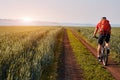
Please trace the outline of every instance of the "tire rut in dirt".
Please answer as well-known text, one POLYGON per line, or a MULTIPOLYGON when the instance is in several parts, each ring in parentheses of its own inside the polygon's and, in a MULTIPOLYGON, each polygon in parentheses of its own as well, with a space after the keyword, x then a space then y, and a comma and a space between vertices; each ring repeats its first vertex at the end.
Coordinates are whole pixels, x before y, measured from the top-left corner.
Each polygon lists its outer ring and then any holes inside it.
POLYGON ((63 53, 61 54, 61 58, 62 60, 61 61, 62 63, 58 71, 59 72, 58 75, 59 75, 57 80, 83 80, 82 71, 80 68, 80 65, 77 64, 76 59, 73 52, 69 42, 68 36, 66 30, 64 30, 63 46, 63 53))

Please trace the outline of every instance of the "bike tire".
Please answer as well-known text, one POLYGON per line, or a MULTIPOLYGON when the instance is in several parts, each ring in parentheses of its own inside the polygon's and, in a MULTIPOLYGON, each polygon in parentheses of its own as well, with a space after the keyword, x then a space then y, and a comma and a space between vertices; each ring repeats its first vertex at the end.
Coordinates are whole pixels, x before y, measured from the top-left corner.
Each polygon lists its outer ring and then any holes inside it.
POLYGON ((108 62, 108 58, 107 49, 104 49, 104 51, 102 61, 104 66, 107 66, 108 62))

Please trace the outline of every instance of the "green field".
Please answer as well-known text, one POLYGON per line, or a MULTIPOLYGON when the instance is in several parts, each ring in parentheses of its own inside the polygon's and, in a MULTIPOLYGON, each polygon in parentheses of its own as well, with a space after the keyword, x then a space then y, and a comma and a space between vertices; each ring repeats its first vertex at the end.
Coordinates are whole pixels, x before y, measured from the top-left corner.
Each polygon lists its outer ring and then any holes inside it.
POLYGON ((0 79, 5 80, 27 80, 31 79, 38 80, 41 78, 42 72, 43 71, 45 66, 49 65, 53 60, 54 54, 53 56, 55 44, 57 34, 60 32, 61 28, 57 27, 0 27, 0 63, 0 79))
MULTIPOLYGON (((111 50, 111 56, 113 59, 114 60, 118 62, 120 62, 120 33, 119 35, 120 31, 120 28, 118 27, 112 27, 111 32, 110 46, 111 50)), ((86 39, 89 43, 95 47, 97 46, 97 40, 93 38, 92 38, 94 30, 94 28, 92 27, 83 27, 79 28, 73 28, 78 31, 80 35, 84 37, 84 39, 86 39)))
MULTIPOLYGON (((0 80, 57 80, 58 73, 57 70, 61 65, 62 64, 61 57, 60 57, 63 52, 63 45, 64 47, 63 41, 64 29, 61 27, 37 27, 33 26, 21 27, 22 26, 14 27, 2 27, 1 25, 0 30, 0 80)), ((69 29, 72 29, 70 28, 63 27, 66 29, 67 29, 67 33, 69 38, 70 44, 72 48, 76 59, 78 64, 80 64, 80 66, 79 66, 83 71, 83 75, 85 80, 92 80, 90 79, 97 80, 114 80, 114 79, 110 73, 100 64, 99 63, 93 56, 77 39, 71 32, 69 29)), ((118 62, 120 62, 120 54, 119 56, 120 48, 120 33, 120 28, 114 28, 112 29, 111 42, 111 57, 115 59, 118 62)), ((89 43, 95 47, 97 46, 97 42, 96 39, 93 39, 92 36, 94 29, 95 28, 87 27, 81 27, 75 28, 71 28, 75 30, 79 33, 80 37, 81 36, 89 43)))

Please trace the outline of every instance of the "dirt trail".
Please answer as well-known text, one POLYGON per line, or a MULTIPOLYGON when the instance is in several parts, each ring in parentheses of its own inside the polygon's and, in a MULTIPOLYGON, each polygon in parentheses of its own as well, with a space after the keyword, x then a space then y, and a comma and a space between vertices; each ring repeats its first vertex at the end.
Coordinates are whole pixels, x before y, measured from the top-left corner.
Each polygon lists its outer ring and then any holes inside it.
MULTIPOLYGON (((105 67, 106 69, 110 71, 113 76, 114 76, 116 80, 120 80, 120 68, 117 66, 118 64, 114 62, 110 59, 109 58, 108 64, 109 65, 105 67)), ((74 35, 75 36, 79 39, 80 43, 81 41, 83 45, 85 45, 88 50, 91 51, 94 56, 97 57, 96 51, 97 52, 95 48, 94 48, 89 44, 81 37, 80 37, 78 33, 72 30, 71 30, 74 35)), ((102 64, 102 63, 101 62, 101 64, 102 64)))
POLYGON ((72 49, 69 42, 68 36, 66 30, 64 30, 63 46, 62 63, 62 64, 58 72, 59 72, 59 75, 57 80, 83 80, 83 77, 81 76, 82 72, 81 68, 80 70, 80 65, 77 64, 76 59, 74 56, 72 49))

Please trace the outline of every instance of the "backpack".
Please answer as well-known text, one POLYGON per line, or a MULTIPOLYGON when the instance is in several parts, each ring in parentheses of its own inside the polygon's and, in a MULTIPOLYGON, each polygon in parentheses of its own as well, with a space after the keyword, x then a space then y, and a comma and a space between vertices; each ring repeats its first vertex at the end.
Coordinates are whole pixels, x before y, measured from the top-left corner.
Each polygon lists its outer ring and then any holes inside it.
POLYGON ((101 20, 100 23, 99 30, 100 28, 100 33, 103 34, 110 34, 111 32, 111 27, 108 20, 101 20))

